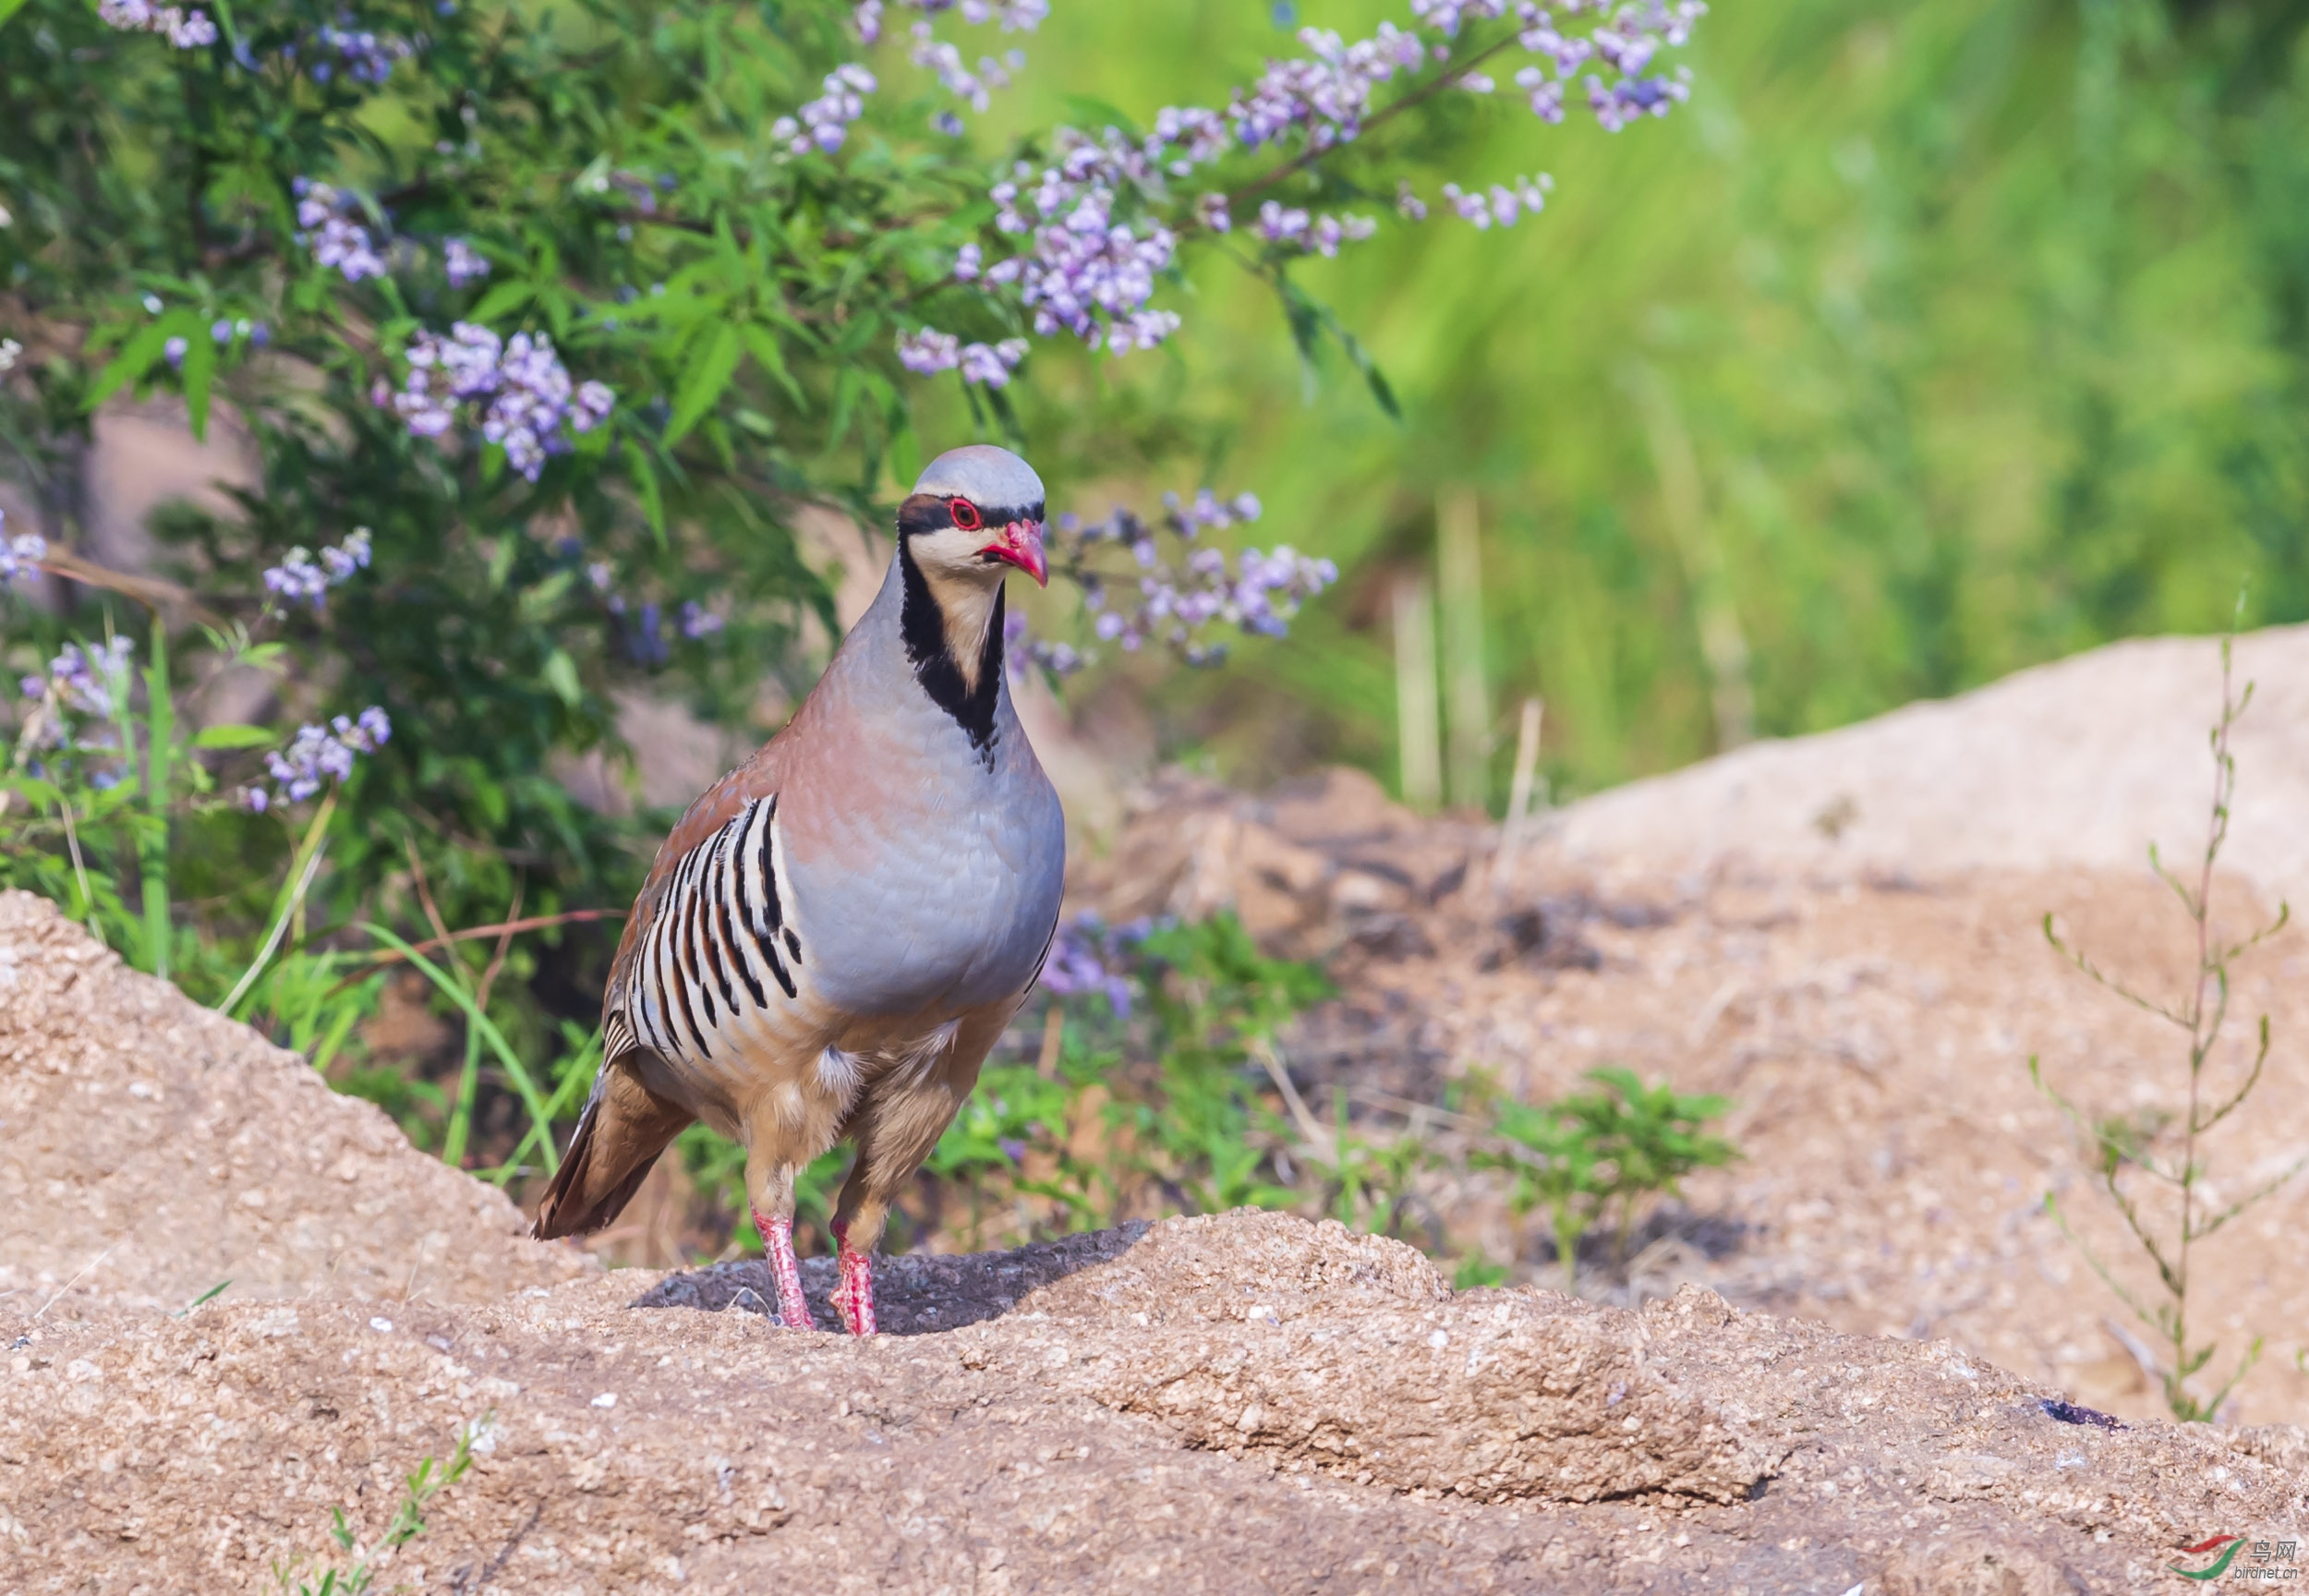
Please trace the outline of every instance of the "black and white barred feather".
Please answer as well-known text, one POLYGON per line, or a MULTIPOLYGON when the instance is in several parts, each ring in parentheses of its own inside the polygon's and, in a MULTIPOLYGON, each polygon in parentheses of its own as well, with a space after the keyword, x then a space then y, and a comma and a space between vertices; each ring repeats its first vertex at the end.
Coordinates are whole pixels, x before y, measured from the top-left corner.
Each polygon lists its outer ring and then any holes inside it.
POLYGON ((781 1002, 795 999, 803 946, 790 917, 777 820, 778 799, 756 799, 686 854, 667 879, 635 951, 631 975, 605 1032, 605 1058, 641 1046, 665 1058, 714 1062, 717 1046, 749 1033, 781 1002))

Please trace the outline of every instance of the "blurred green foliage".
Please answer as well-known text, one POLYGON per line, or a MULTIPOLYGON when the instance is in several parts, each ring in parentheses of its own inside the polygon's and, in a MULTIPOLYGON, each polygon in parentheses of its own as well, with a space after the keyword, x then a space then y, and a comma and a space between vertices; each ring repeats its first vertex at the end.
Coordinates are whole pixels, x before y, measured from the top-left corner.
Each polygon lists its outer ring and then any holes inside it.
MULTIPOLYGON (((1168 683, 1165 734, 1247 780, 1340 755, 1393 776, 1394 719, 1385 580, 1431 562, 1437 493, 1463 484, 1482 495, 1487 671, 1503 740, 1522 695, 1547 700, 1546 768, 1560 790, 1589 791, 1707 755, 1717 744, 1702 619, 1716 580, 1746 642, 1759 735, 1824 729, 2129 634, 2219 628, 2244 577, 2255 624, 2309 619, 2309 119, 2300 0, 1947 0, 1927 7, 1867 0, 1747 0, 1718 7, 1693 42, 1694 101, 1664 127, 1534 145, 1529 129, 1504 123, 1433 163, 1433 176, 1491 180, 1541 161, 1558 179, 1547 213, 1503 236, 1439 223, 1396 231, 1301 274, 1365 340, 1402 401, 1399 428, 1347 381, 1307 388, 1288 350, 1253 333, 1269 310, 1259 288, 1209 261, 1193 273, 1200 303, 1167 372, 1107 400, 1124 415, 1175 406, 1178 447, 1206 452, 1267 501, 1264 528, 1339 560, 1347 583, 1299 624, 1289 647, 1245 652, 1242 676, 1168 683), (1665 482, 1688 457, 1698 512, 1680 526, 1665 482)), ((1200 0, 1163 10, 1061 9, 1047 27, 1034 97, 1067 88, 1128 103, 1146 79, 1200 59, 1212 76, 1279 40, 1263 6, 1200 0)), ((1384 6, 1300 6, 1306 18, 1349 27, 1384 6)))

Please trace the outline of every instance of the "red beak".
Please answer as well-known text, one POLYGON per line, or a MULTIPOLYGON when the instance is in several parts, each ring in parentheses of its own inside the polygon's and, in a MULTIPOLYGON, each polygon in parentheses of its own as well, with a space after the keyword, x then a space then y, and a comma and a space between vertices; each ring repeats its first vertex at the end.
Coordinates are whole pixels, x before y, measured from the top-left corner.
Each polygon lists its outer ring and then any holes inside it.
POLYGON ((1043 541, 1043 526, 1034 521, 1016 521, 1004 526, 1000 538, 980 551, 1016 567, 1030 576, 1040 586, 1046 586, 1046 562, 1043 541))

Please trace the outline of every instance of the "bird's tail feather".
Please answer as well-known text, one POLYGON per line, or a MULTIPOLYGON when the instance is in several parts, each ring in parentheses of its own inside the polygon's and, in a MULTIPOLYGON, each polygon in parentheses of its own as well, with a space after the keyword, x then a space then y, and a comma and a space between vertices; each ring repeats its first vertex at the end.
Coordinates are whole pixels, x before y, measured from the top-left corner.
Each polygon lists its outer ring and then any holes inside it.
POLYGON ((562 1162, 540 1203, 531 1234, 539 1240, 588 1233, 611 1224, 632 1198, 662 1152, 692 1119, 690 1113, 648 1091, 625 1070, 605 1064, 599 1083, 586 1107, 562 1162))

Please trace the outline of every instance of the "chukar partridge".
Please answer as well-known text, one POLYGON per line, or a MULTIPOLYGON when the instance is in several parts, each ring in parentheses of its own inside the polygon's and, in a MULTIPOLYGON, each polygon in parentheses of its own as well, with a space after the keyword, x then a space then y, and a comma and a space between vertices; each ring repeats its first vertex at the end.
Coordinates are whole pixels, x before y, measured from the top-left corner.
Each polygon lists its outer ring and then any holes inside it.
POLYGON ((796 1171, 843 1139, 855 1150, 832 1225, 839 1242, 838 1314, 854 1334, 875 1331, 871 1258, 890 1203, 924 1162, 973 1087, 982 1062, 1037 979, 1058 923, 1065 856, 1061 807, 1016 718, 1004 677, 1004 577, 1013 567, 1045 583, 1044 487, 1025 462, 1001 448, 972 445, 934 460, 899 510, 897 549, 883 586, 788 726, 697 799, 662 845, 624 930, 604 997, 602 1067, 563 1164, 540 1205, 533 1233, 543 1239, 594 1230, 613 1219, 673 1137, 697 1119, 744 1145, 748 1194, 786 1325, 812 1326, 792 1242, 796 1171))

